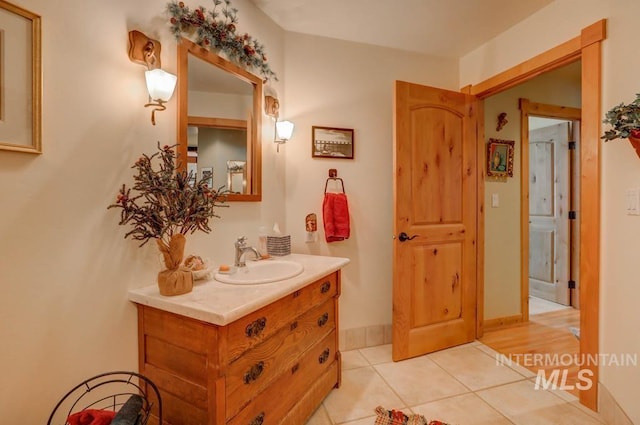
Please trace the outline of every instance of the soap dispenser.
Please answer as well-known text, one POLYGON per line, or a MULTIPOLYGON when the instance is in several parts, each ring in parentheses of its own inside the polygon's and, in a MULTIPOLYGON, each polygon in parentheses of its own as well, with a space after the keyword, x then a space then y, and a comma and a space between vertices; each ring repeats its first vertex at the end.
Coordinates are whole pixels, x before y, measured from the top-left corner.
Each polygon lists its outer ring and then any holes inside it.
POLYGON ((258 246, 257 248, 261 255, 266 255, 267 253, 267 243, 268 227, 264 226, 259 227, 258 236, 258 246))

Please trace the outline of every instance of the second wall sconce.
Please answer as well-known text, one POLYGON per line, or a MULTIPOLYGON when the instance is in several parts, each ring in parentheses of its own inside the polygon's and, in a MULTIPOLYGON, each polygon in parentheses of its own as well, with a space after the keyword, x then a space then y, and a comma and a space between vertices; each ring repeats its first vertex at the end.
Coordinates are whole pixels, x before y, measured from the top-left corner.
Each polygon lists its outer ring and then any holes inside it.
POLYGON ((291 137, 293 132, 294 127, 294 123, 290 121, 284 120, 286 121, 275 121, 275 139, 274 141, 277 145, 277 152, 279 152, 279 148, 280 144, 286 143, 291 137))
POLYGON ((265 89, 264 102, 265 114, 273 118, 275 122, 274 129, 274 141, 277 145, 277 152, 279 152, 279 146, 282 144, 287 142, 292 136, 294 125, 291 121, 280 121, 279 119, 280 105, 277 93, 273 87, 269 86, 265 86, 264 91, 265 89))
POLYGON ((129 57, 132 61, 146 66, 145 78, 150 101, 144 107, 153 107, 151 118, 152 124, 155 125, 155 112, 167 109, 164 105, 171 97, 175 89, 177 77, 161 69, 160 55, 161 49, 161 45, 159 41, 151 39, 139 31, 134 30, 129 32, 129 57))

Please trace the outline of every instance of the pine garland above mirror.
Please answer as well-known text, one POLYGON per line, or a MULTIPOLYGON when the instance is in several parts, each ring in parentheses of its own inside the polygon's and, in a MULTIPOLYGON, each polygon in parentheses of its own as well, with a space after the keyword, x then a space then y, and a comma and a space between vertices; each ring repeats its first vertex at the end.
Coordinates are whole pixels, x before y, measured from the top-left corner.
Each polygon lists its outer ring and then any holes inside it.
POLYGON ((263 75, 265 81, 278 80, 276 75, 269 66, 263 45, 257 40, 247 33, 238 35, 236 25, 238 21, 237 15, 238 10, 231 6, 231 0, 213 0, 213 10, 207 10, 201 6, 196 9, 192 10, 182 2, 171 1, 167 6, 170 17, 171 30, 178 40, 184 35, 188 38, 192 38, 195 43, 207 49, 217 49, 224 53, 232 61, 244 67, 255 68, 263 75))

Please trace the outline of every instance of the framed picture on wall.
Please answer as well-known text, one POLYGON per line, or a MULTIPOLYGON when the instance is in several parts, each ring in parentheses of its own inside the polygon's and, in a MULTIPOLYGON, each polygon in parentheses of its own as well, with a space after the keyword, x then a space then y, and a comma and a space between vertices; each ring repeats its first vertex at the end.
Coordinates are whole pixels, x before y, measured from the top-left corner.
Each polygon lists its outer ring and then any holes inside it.
POLYGON ((203 167, 202 170, 202 175, 201 179, 206 181, 209 188, 213 188, 213 167, 203 167))
POLYGON ((35 154, 42 153, 41 121, 42 97, 41 16, 4 1, 0 1, 0 149, 35 154))
POLYGON ((492 137, 487 144, 487 177, 513 177, 514 147, 515 142, 511 140, 492 139, 492 137))
POLYGON ((312 126, 312 158, 319 158, 354 159, 354 129, 312 126))

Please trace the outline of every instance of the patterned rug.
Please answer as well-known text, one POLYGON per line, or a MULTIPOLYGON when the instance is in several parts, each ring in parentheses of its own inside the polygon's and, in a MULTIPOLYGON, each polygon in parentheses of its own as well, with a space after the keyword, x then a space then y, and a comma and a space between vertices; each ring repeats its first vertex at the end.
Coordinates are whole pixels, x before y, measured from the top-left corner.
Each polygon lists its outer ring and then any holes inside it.
POLYGON ((375 425, 450 425, 442 421, 434 420, 428 421, 423 415, 413 414, 406 414, 401 411, 393 410, 387 410, 380 406, 375 409, 376 417, 375 425))

